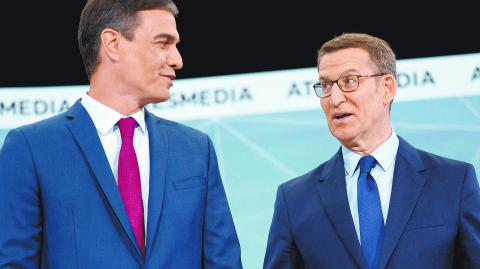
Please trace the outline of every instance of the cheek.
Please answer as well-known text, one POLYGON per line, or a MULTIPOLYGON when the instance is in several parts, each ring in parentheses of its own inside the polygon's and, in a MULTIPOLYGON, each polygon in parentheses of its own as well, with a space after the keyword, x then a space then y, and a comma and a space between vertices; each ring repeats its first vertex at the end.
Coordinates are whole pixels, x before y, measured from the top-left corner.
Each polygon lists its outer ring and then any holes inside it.
POLYGON ((165 51, 157 50, 153 51, 150 51, 152 52, 148 55, 148 59, 149 61, 157 66, 162 66, 166 64, 167 54, 165 51))
POLYGON ((371 119, 373 120, 377 119, 382 115, 383 111, 383 101, 379 95, 378 98, 370 100, 370 101, 369 105, 364 106, 362 110, 363 110, 363 113, 367 119, 371 119))
POLYGON ((325 114, 328 114, 328 111, 329 109, 327 101, 325 99, 321 99, 320 102, 321 107, 325 114))

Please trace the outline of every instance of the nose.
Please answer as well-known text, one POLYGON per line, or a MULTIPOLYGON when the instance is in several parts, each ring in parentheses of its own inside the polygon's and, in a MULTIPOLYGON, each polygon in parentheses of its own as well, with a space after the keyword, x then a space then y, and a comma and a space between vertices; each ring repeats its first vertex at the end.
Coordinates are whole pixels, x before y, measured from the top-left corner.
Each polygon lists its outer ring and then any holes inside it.
POLYGON ((334 83, 331 90, 330 103, 332 106, 337 107, 346 100, 345 98, 345 94, 339 87, 337 83, 334 83))
POLYGON ((183 61, 180 53, 177 47, 176 46, 172 46, 172 48, 169 54, 169 56, 167 60, 167 64, 173 68, 173 69, 178 70, 182 69, 183 65, 183 61))

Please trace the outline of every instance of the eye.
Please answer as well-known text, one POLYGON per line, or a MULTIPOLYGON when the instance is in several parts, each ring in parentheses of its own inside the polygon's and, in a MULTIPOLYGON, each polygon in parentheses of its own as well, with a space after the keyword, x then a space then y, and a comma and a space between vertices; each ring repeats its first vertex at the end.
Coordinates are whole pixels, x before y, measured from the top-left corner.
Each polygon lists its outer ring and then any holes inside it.
POLYGON ((356 87, 357 85, 357 81, 358 81, 357 77, 352 75, 353 76, 346 76, 339 79, 339 82, 344 89, 351 89, 356 87))
POLYGON ((320 81, 319 84, 323 89, 327 89, 330 88, 331 84, 331 82, 329 81, 320 81))
POLYGON ((345 78, 345 83, 348 85, 355 85, 357 80, 355 76, 349 76, 345 78))
POLYGON ((163 49, 169 48, 167 47, 170 45, 168 41, 164 41, 165 40, 161 41, 158 41, 153 43, 163 49))

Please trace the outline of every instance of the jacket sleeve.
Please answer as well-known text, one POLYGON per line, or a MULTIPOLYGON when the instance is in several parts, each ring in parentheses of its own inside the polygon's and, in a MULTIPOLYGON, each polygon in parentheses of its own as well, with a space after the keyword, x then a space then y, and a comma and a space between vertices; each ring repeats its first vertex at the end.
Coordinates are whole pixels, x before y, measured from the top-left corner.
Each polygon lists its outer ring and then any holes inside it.
POLYGON ((292 269, 303 268, 302 260, 292 235, 291 228, 291 223, 288 215, 288 211, 286 205, 285 197, 282 185, 280 185, 277 192, 273 217, 269 233, 266 252, 264 262, 264 269, 292 269))
POLYGON ((34 165, 28 143, 21 130, 16 129, 9 132, 0 153, 0 268, 39 268, 42 230, 42 219, 39 188, 34 165))
POLYGON ((208 269, 219 268, 242 268, 241 260, 240 247, 227 199, 222 182, 218 166, 216 154, 211 140, 208 137, 209 159, 207 182, 207 193, 205 213, 204 240, 203 252, 204 268, 208 269))
POLYGON ((463 183, 462 194, 460 206, 459 231, 457 238, 456 257, 455 264, 456 268, 480 268, 480 190, 473 166, 469 164, 467 167, 463 183))

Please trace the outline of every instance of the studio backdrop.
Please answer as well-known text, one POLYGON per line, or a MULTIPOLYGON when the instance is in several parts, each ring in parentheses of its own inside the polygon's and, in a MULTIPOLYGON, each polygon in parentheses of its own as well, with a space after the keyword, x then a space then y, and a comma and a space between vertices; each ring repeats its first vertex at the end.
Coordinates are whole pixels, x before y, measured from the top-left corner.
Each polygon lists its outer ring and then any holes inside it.
MULTIPOLYGON (((272 216, 276 190, 279 184, 308 171, 330 158, 340 146, 330 133, 318 99, 311 86, 319 79, 316 68, 290 70, 190 79, 178 79, 170 90, 172 99, 164 103, 148 106, 149 110, 161 117, 181 122, 208 133, 214 142, 225 187, 241 244, 244 267, 248 269, 261 269, 267 239, 268 231, 272 216)), ((397 64, 398 92, 392 107, 391 115, 393 126, 397 134, 403 137, 416 147, 444 156, 472 163, 479 174, 480 170, 480 53, 472 54, 401 60, 397 64)), ((85 86, 75 86, 31 88, 0 88, 0 147, 9 130, 65 111, 89 88, 85 86)))

